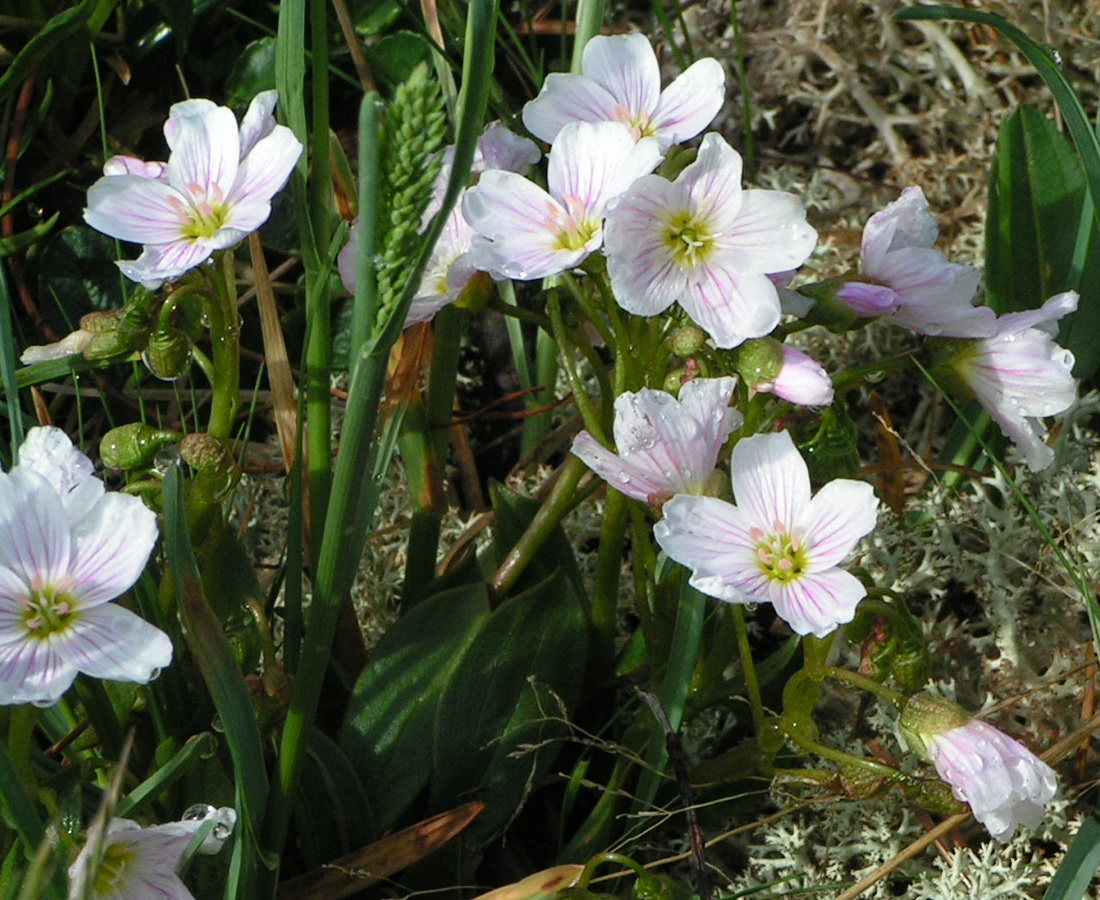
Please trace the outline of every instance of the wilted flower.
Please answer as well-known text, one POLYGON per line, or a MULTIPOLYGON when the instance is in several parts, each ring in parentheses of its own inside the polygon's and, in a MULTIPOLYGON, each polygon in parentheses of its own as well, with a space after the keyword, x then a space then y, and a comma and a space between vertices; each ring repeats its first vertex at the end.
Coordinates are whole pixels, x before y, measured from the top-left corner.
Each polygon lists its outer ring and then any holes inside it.
POLYGON ((720 348, 733 348, 747 339, 768 334, 780 321, 780 301, 770 273, 785 272, 803 263, 816 244, 816 232, 807 223, 802 202, 791 193, 741 189, 742 159, 717 133, 704 136, 697 159, 683 170, 674 183, 654 174, 639 178, 629 187, 607 216, 605 248, 613 291, 619 304, 634 315, 657 315, 677 301, 720 348))
POLYGON ((516 173, 494 170, 485 171, 476 186, 469 189, 461 206, 466 219, 481 236, 471 249, 471 259, 476 267, 500 277, 527 280, 542 278, 575 268, 603 242, 603 220, 607 206, 641 176, 653 170, 661 158, 656 142, 648 138, 636 143, 625 126, 606 122, 570 124, 563 129, 548 156, 548 191, 516 173))
POLYGON ((105 492, 104 484, 92 475, 92 464, 58 428, 33 428, 20 450, 20 462, 8 473, 0 473, 0 704, 32 703, 50 706, 69 688, 79 671, 98 678, 145 683, 172 660, 172 645, 169 637, 130 611, 109 602, 130 588, 141 574, 157 536, 156 517, 136 496, 105 492))
POLYGON ((303 149, 288 127, 276 125, 272 114, 277 96, 273 90, 255 96, 239 128, 231 110, 204 99, 189 100, 172 106, 164 131, 170 151, 167 163, 143 163, 128 157, 115 157, 104 166, 105 175, 89 189, 85 219, 90 226, 115 238, 145 245, 139 259, 117 263, 126 276, 152 289, 202 263, 215 251, 230 248, 261 226, 270 214, 272 197, 282 188, 303 149))
POLYGON ((714 58, 699 59, 661 92, 660 71, 656 56, 645 35, 634 33, 625 35, 597 36, 590 39, 584 48, 580 75, 559 73, 548 75, 539 96, 526 104, 523 113, 524 124, 532 134, 550 143, 556 141, 561 129, 571 122, 619 122, 629 126, 635 138, 655 137, 663 151, 674 143, 688 140, 703 131, 719 111, 724 101, 724 70, 714 58))
POLYGON ((196 834, 209 821, 214 826, 195 852, 216 854, 232 831, 237 819, 236 811, 230 808, 205 807, 206 814, 163 825, 144 827, 128 819, 112 819, 104 830, 100 822, 89 829, 86 843, 69 870, 70 881, 69 900, 193 900, 193 896, 177 873, 183 857, 196 834))
POLYGON ((743 417, 728 405, 736 384, 734 377, 692 379, 682 386, 678 398, 664 391, 646 389, 636 392, 625 392, 616 398, 613 428, 617 454, 605 449, 585 430, 574 441, 572 452, 621 493, 643 502, 659 502, 673 494, 697 494, 702 492, 715 469, 719 452, 731 432, 740 426, 743 417))
POLYGON ((941 778, 950 785, 956 798, 969 804, 974 815, 999 842, 1008 841, 1019 824, 1034 830, 1043 819, 1046 804, 1054 797, 1057 789, 1056 773, 1048 765, 1019 743, 988 723, 970 718, 964 710, 949 701, 927 694, 918 694, 908 700, 898 725, 912 750, 932 762, 941 778))
POLYGON ((737 506, 715 498, 678 495, 664 506, 664 518, 655 526, 654 536, 670 558, 692 569, 691 584, 706 594, 734 603, 770 602, 795 632, 822 637, 853 618, 856 606, 866 592, 859 580, 837 566, 875 525, 878 503, 869 484, 847 479, 831 480, 811 499, 808 469, 787 431, 746 437, 735 445, 731 460, 731 478, 737 506))
POLYGON ((1029 469, 1039 471, 1053 463, 1055 453, 1042 441, 1046 431, 1039 417, 1058 414, 1068 408, 1076 398, 1076 387, 1072 374, 1074 355, 1054 342, 1056 320, 1076 310, 1079 295, 1071 291, 1051 297, 1040 309, 1006 314, 996 319, 994 335, 982 339, 946 342, 938 348, 942 356, 936 363, 937 369, 948 374, 949 380, 975 396, 992 418, 1023 453, 1029 469))
POLYGON ((906 189, 898 199, 871 217, 864 228, 861 247, 860 268, 862 275, 873 287, 865 288, 854 282, 837 293, 838 300, 847 299, 860 316, 880 315, 895 307, 889 319, 892 323, 922 334, 955 337, 982 337, 993 333, 994 313, 989 307, 974 306, 972 302, 981 275, 976 268, 947 262, 942 253, 934 248, 938 228, 920 188, 914 186, 906 189), (875 289, 887 287, 895 297, 875 289))

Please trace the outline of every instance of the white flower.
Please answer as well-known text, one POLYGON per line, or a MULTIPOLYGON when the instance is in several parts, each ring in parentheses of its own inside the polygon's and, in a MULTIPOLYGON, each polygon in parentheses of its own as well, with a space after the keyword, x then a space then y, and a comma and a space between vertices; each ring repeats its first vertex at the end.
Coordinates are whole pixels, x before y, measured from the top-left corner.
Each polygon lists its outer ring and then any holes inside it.
POLYGON ((522 119, 530 132, 548 143, 555 142, 562 129, 569 123, 610 121, 623 123, 630 127, 635 138, 655 137, 664 151, 673 143, 686 141, 703 131, 719 111, 724 101, 724 71, 716 59, 706 58, 695 62, 662 92, 660 86, 660 73, 656 56, 645 35, 634 33, 626 35, 595 36, 584 47, 581 75, 555 73, 547 76, 539 96, 525 105, 522 119))
POLYGON ((471 249, 471 260, 476 267, 500 277, 524 280, 539 279, 575 268, 603 243, 603 219, 607 206, 641 176, 653 170, 661 156, 653 138, 635 142, 626 128, 614 123, 581 123, 565 126, 551 150, 548 165, 548 192, 517 173, 494 170, 483 172, 477 185, 468 190, 461 206, 466 219, 481 237, 471 249))
POLYGON ((613 291, 619 304, 633 314, 655 316, 677 301, 720 348, 732 348, 748 339, 768 334, 780 321, 780 304, 776 286, 768 274, 784 272, 803 263, 816 244, 816 232, 807 224, 802 201, 789 193, 766 190, 741 190, 741 156, 714 132, 704 136, 697 159, 672 182, 653 174, 634 181, 607 216, 605 248, 613 291))
POLYGON ((193 900, 193 896, 176 873, 193 838, 206 822, 213 821, 213 827, 195 853, 216 853, 230 834, 237 820, 236 810, 229 808, 206 807, 206 814, 163 825, 144 827, 128 819, 112 819, 104 830, 98 822, 89 829, 86 842, 69 870, 70 883, 69 900, 193 900))
POLYGON ((878 503, 869 484, 847 479, 832 480, 811 498, 807 467, 787 432, 753 435, 736 443, 731 460, 731 478, 737 506, 716 498, 679 495, 664 505, 664 517, 654 528, 655 539, 670 558, 692 569, 691 584, 708 595, 734 603, 772 602, 778 614, 798 633, 822 637, 853 618, 857 604, 866 592, 859 580, 837 566, 875 525, 878 503))
POLYGON ((975 396, 993 419, 1024 454, 1028 467, 1033 471, 1043 470, 1054 461, 1054 452, 1042 441, 1046 431, 1039 417, 1054 415, 1067 409, 1076 398, 1076 387, 1072 374, 1074 356, 1054 342, 1057 320, 1077 309, 1078 296, 1074 291, 1051 297, 1040 309, 1007 314, 996 318, 993 336, 961 343, 949 356, 946 364, 975 396))
POLYGON ((90 226, 115 238, 145 245, 138 260, 117 263, 127 277, 155 290, 166 279, 178 277, 206 260, 215 251, 233 247, 269 217, 271 198, 282 188, 302 151, 301 145, 288 128, 275 124, 272 114, 277 94, 271 90, 255 97, 239 128, 231 110, 200 98, 173 105, 164 129, 170 153, 167 163, 144 164, 127 157, 115 157, 105 165, 106 176, 89 188, 85 219, 90 226))
POLYGON ((0 473, 0 704, 32 703, 47 706, 57 701, 80 672, 99 678, 145 683, 172 660, 172 645, 167 635, 124 608, 109 602, 130 588, 140 576, 157 537, 156 517, 137 497, 105 492, 102 482, 92 476, 92 465, 57 428, 32 428, 20 452, 20 463, 8 473, 0 473))
MULTIPOLYGON (((938 229, 921 189, 915 186, 906 189, 898 199, 871 217, 864 228, 861 247, 861 273, 867 281, 890 289, 896 296, 896 308, 887 320, 921 334, 953 337, 983 337, 992 333, 995 314, 990 308, 971 304, 981 275, 974 267, 949 263, 934 246, 938 229)), ((854 308, 862 315, 878 315, 888 311, 891 304, 888 294, 853 288, 849 293, 854 308)))
POLYGON ((735 377, 693 379, 682 386, 678 398, 664 391, 646 389, 636 392, 625 392, 616 398, 613 431, 618 454, 613 453, 602 446, 585 430, 574 441, 572 452, 621 493, 643 502, 656 503, 670 494, 701 494, 716 466, 718 454, 730 433, 741 425, 742 416, 728 405, 736 384, 735 377))
POLYGON ((1057 791, 1057 778, 1053 769, 1021 744, 987 723, 970 717, 960 708, 946 700, 926 694, 919 694, 909 699, 899 722, 900 729, 912 749, 932 762, 941 778, 951 786, 954 797, 969 804, 974 815, 998 842, 1007 842, 1020 824, 1034 830, 1043 819, 1046 807, 1057 791))

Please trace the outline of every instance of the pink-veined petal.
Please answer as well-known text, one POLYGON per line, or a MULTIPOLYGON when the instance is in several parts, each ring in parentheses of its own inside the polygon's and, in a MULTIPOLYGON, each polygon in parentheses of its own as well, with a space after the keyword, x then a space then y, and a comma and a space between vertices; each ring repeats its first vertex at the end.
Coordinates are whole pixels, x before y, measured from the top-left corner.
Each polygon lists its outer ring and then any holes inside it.
POLYGON ((105 491, 103 483, 94 476, 94 466, 90 459, 75 447, 65 432, 53 426, 30 428, 20 448, 18 465, 32 470, 43 476, 54 488, 59 496, 71 523, 77 521, 90 509, 105 491))
POLYGON ((471 261, 480 268, 508 278, 533 279, 559 273, 573 266, 587 255, 587 250, 571 251, 562 247, 559 237, 565 226, 567 215, 559 203, 532 182, 515 173, 491 170, 482 174, 478 185, 468 190, 462 204, 463 214, 474 230, 492 243, 487 246, 475 241, 471 249, 471 261))
POLYGON ((851 621, 859 602, 866 594, 866 590, 857 578, 844 570, 833 568, 824 571, 808 573, 777 590, 772 598, 777 614, 798 634, 825 637, 840 625, 851 621))
POLYGON ((283 126, 275 126, 273 130, 259 141, 241 163, 235 182, 228 196, 229 213, 224 226, 239 229, 246 234, 259 228, 270 214, 270 200, 284 186, 302 151, 302 147, 290 129, 283 126))
POLYGON ((818 233, 807 223, 805 209, 800 198, 786 192, 762 190, 749 190, 742 193, 740 210, 731 231, 723 235, 719 240, 723 261, 729 267, 740 272, 779 272, 803 265, 816 245, 818 233))
POLYGON ((694 216, 706 218, 714 231, 721 232, 734 228, 739 223, 744 193, 741 184, 743 162, 740 154, 719 135, 712 132, 703 137, 696 159, 681 172, 675 182, 682 186, 690 200, 694 216))
POLYGON ((662 93, 651 117, 649 130, 666 148, 669 144, 687 141, 699 134, 708 126, 721 109, 725 98, 725 73, 720 63, 712 58, 704 58, 697 61, 676 78, 662 93))
POLYGON ((655 53, 646 35, 637 32, 623 35, 594 36, 585 46, 582 59, 582 73, 608 91, 615 100, 619 111, 617 118, 628 124, 650 114, 657 106, 660 94, 660 72, 655 53))
POLYGON ((273 89, 258 93, 252 100, 240 124, 239 131, 239 154, 242 159, 247 156, 256 144, 275 130, 276 124, 273 113, 278 99, 278 92, 273 89))
POLYGON ((89 226, 110 236, 135 243, 166 244, 180 239, 186 219, 182 212, 187 201, 175 188, 163 182, 132 175, 119 175, 101 178, 89 189, 87 197, 88 205, 84 211, 84 218, 89 226))
POLYGON ((757 542, 750 535, 751 525, 741 509, 716 498, 678 494, 663 506, 663 519, 654 526, 654 537, 668 557, 693 570, 692 584, 709 595, 732 602, 746 603, 766 599, 750 592, 759 572, 755 554, 757 542))
POLYGON ((121 260, 116 263, 125 276, 151 289, 157 289, 163 281, 178 277, 208 259, 215 248, 207 241, 179 241, 171 244, 146 246, 141 255, 135 260, 121 260))
POLYGON ((807 466, 787 431, 759 434, 742 439, 735 445, 731 459, 731 479, 735 498, 738 508, 744 510, 747 520, 765 532, 772 532, 776 523, 789 530, 810 501, 810 484, 807 466))
POLYGON ((881 265, 887 253, 906 248, 932 248, 939 232, 935 220, 928 210, 928 205, 921 189, 915 185, 905 189, 899 198, 870 217, 864 228, 861 245, 861 267, 866 275, 881 265))
POLYGON ((170 664, 173 653, 172 643, 167 635, 132 612, 112 602, 91 609, 83 610, 64 635, 66 658, 81 671, 93 677, 127 682, 146 683, 161 669, 170 664))
POLYGON ((0 645, 0 705, 9 705, 29 703, 41 706, 52 705, 69 689, 79 670, 63 655, 64 645, 57 646, 56 634, 45 639, 27 638, 21 641, 0 645))
POLYGON ((625 191, 635 180, 652 171, 662 159, 656 141, 648 139, 636 142, 626 127, 613 123, 572 123, 561 130, 549 155, 547 180, 550 193, 575 216, 582 215, 586 218, 597 218, 603 215, 606 205, 625 191))
POLYGON ((156 516, 136 496, 108 492, 73 529, 75 546, 71 573, 75 581, 73 594, 84 609, 113 600, 131 587, 142 572, 157 538, 156 516))
POLYGON ((736 274, 724 267, 703 265, 688 275, 688 282, 680 301, 681 305, 696 323, 708 333, 718 347, 727 349, 737 346, 750 338, 761 337, 771 332, 780 321, 779 299, 774 284, 763 274, 736 274))
POLYGON ((661 493, 665 490, 664 486, 651 478, 648 472, 639 468, 630 461, 608 450, 598 443, 587 431, 582 431, 575 439, 572 446, 572 452, 585 463, 588 467, 617 490, 629 497, 647 503, 649 496, 661 493))
POLYGON ((811 500, 792 529, 803 539, 811 570, 820 571, 837 565, 849 555, 861 538, 872 531, 877 521, 878 503, 870 484, 850 479, 835 479, 825 484, 811 500))
POLYGON ((545 80, 540 95, 523 107, 522 120, 529 132, 544 141, 554 143, 560 131, 568 124, 578 122, 617 122, 617 104, 615 98, 604 88, 590 78, 573 74, 551 73, 545 80))
POLYGON ((172 152, 168 161, 169 183, 184 195, 196 194, 204 198, 213 198, 227 195, 235 182, 240 161, 240 145, 238 124, 231 110, 226 107, 207 105, 210 101, 185 101, 171 107, 169 120, 173 123, 173 137, 170 143, 172 152))
POLYGON ((72 545, 68 518, 57 492, 42 476, 31 470, 17 466, 9 474, 0 473, 0 563, 30 587, 52 584, 69 573, 72 545))

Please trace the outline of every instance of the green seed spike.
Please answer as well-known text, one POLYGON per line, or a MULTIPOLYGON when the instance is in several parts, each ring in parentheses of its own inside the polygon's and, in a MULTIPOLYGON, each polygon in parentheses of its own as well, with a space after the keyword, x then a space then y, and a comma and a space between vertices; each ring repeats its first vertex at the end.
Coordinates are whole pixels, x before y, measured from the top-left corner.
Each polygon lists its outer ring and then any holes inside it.
POLYGON ((388 107, 382 132, 381 163, 385 193, 380 221, 382 234, 377 271, 379 310, 374 333, 379 334, 394 313, 419 250, 422 215, 429 201, 433 183, 441 167, 441 151, 446 129, 443 97, 438 84, 430 77, 428 67, 422 63, 414 69, 408 80, 397 89, 388 107))

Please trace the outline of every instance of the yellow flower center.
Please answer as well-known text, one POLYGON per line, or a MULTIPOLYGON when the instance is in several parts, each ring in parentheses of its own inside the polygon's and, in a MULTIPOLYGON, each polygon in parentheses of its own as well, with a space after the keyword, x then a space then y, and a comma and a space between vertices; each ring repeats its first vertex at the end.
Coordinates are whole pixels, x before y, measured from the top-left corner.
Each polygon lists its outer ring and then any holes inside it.
POLYGON ((46 585, 32 584, 32 589, 26 600, 26 606, 22 614, 23 623, 32 638, 44 639, 54 633, 62 631, 70 625, 75 616, 75 605, 71 592, 71 578, 64 578, 58 584, 46 585))
POLYGON ((94 880, 93 896, 112 896, 121 889, 125 890, 127 874, 134 860, 134 854, 131 846, 121 842, 115 842, 109 844, 105 849, 102 861, 96 872, 94 880))
POLYGON ((664 241, 674 262, 681 266, 694 266, 704 261, 710 254, 715 244, 716 236, 707 229, 706 222, 687 212, 681 212, 673 216, 664 233, 664 241))
POLYGON ((759 528, 750 529, 749 536, 756 543, 755 554, 759 569, 770 580, 785 584, 795 581, 805 573, 808 563, 804 545, 800 537, 790 533, 782 523, 776 521, 770 534, 759 528))
POLYGON ((579 198, 566 197, 562 199, 566 210, 564 217, 559 210, 552 210, 552 218, 557 231, 553 245, 554 250, 576 251, 583 249, 595 235, 600 225, 599 219, 586 218, 586 208, 579 198))
POLYGON ((211 197, 197 185, 191 185, 189 189, 191 200, 190 204, 179 203, 177 208, 181 218, 181 238, 193 241, 203 238, 213 237, 225 224, 229 217, 230 207, 225 201, 220 189, 215 186, 211 197))

